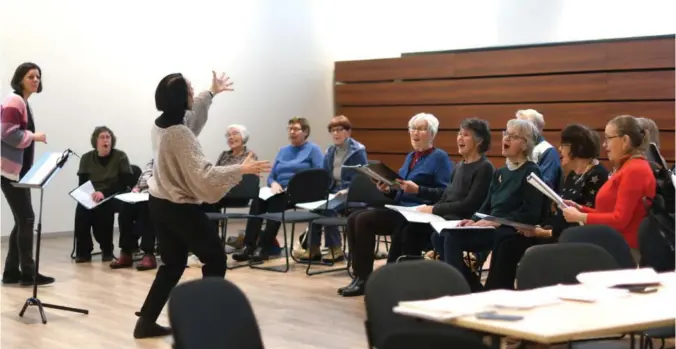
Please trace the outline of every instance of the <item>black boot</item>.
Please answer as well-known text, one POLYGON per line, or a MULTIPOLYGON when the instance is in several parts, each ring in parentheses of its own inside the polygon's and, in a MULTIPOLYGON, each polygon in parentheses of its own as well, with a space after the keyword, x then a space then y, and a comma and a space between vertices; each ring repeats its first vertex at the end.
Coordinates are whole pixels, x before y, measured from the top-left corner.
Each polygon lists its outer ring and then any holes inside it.
MULTIPOLYGON (((51 284, 55 282, 55 279, 38 273, 36 279, 38 287, 39 286, 51 284)), ((32 286, 34 282, 33 274, 29 274, 22 274, 20 282, 21 287, 22 286, 32 286)))
POLYGON ((342 291, 341 295, 344 297, 352 297, 364 295, 365 291, 365 288, 366 280, 360 278, 356 278, 354 282, 349 286, 342 291))
POLYGON ((357 282, 358 278, 355 277, 348 285, 340 288, 337 291, 338 294, 342 294, 344 290, 350 288, 357 282))
POLYGON ((136 324, 133 335, 137 339, 167 336, 171 334, 172 332, 171 328, 158 325, 157 323, 153 322, 147 320, 140 316, 136 324))
POLYGON ((232 257, 235 261, 244 262, 244 261, 248 261, 251 257, 255 248, 253 246, 247 245, 244 248, 238 252, 233 254, 232 257))

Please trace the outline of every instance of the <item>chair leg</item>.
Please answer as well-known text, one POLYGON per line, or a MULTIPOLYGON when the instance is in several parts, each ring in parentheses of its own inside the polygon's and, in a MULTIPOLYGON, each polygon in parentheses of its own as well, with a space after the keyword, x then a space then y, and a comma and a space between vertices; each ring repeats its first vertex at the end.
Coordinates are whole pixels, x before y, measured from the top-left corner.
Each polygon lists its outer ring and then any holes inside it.
MULTIPOLYGON (((320 274, 342 271, 348 271, 348 274, 351 274, 349 269, 350 265, 349 259, 346 267, 334 268, 326 269, 318 271, 310 272, 310 269, 312 264, 312 260, 307 261, 306 275, 310 276, 320 274)), ((331 266, 335 265, 335 262, 325 262, 321 261, 318 265, 331 266)), ((308 246, 311 246, 311 233, 308 237, 308 246)), ((331 250, 332 260, 335 260, 335 255, 333 255, 333 250, 331 250)), ((345 256, 345 242, 343 245, 343 253, 345 256)), ((312 225, 312 222, 309 224, 312 225)))
MULTIPOLYGON (((255 269, 285 273, 289 271, 290 267, 289 257, 290 253, 290 249, 288 243, 288 238, 286 226, 286 222, 282 221, 281 224, 283 229, 284 239, 285 266, 281 267, 276 266, 268 267, 260 266, 261 262, 251 262, 250 260, 248 266, 253 269, 255 269)), ((292 224, 292 237, 295 230, 295 224, 292 224)))

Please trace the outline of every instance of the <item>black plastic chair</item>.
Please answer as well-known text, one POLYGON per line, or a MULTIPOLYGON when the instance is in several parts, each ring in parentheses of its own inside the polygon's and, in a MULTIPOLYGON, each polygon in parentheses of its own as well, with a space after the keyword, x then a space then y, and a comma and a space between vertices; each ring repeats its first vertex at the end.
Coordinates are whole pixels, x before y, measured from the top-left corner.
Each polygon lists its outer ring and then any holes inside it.
POLYGON ((660 339, 661 343, 660 349, 664 349, 666 345, 665 340, 666 339, 672 338, 676 335, 674 326, 667 326, 665 327, 655 328, 647 330, 642 333, 640 341, 641 340, 640 349, 653 349, 652 339, 660 339))
MULTIPOLYGON (((240 183, 234 187, 225 195, 221 201, 233 200, 250 202, 258 197, 260 188, 260 177, 256 175, 251 174, 249 175, 243 175, 240 183)), ((221 222, 221 242, 224 248, 227 234, 228 221, 231 219, 258 219, 258 217, 249 213, 235 212, 227 212, 227 208, 244 208, 249 207, 248 205, 242 206, 227 206, 223 205, 222 212, 209 212, 205 215, 211 220, 221 222)), ((232 266, 226 266, 230 270, 248 266, 248 264, 244 263, 232 266)))
POLYGON ((174 344, 175 349, 218 349, 222 348, 245 349, 264 349, 258 324, 249 301, 243 292, 235 285, 228 280, 213 277, 190 281, 178 285, 173 291, 168 306, 168 312, 170 324, 173 330, 174 344))
MULTIPOLYGON (((287 203, 286 207, 294 207, 299 203, 306 203, 327 200, 327 204, 324 209, 328 208, 328 199, 331 180, 330 175, 325 169, 309 169, 297 173, 291 178, 285 191, 287 203)), ((280 222, 283 230, 284 242, 285 266, 281 269, 277 267, 267 267, 256 265, 259 263, 249 262, 250 268, 287 273, 290 267, 289 261, 290 250, 294 242, 295 223, 309 223, 317 219, 326 217, 317 213, 306 211, 298 211, 294 209, 289 209, 281 212, 273 213, 266 213, 256 216, 259 219, 263 219, 280 222), (292 225, 290 240, 288 238, 286 223, 291 223, 292 225)))
POLYGON ((584 272, 612 270, 621 268, 615 259, 604 249, 596 245, 588 243, 576 243, 540 245, 529 248, 524 255, 517 269, 517 289, 525 290, 561 284, 578 284, 577 275, 584 272))
MULTIPOLYGON (((387 204, 392 204, 393 200, 389 198, 379 191, 373 182, 367 177, 363 175, 356 175, 350 184, 344 207, 343 214, 339 217, 323 217, 312 221, 307 232, 311 231, 312 225, 319 225, 323 227, 330 226, 338 226, 342 228, 343 236, 343 252, 346 256, 348 266, 340 268, 336 268, 314 272, 310 272, 311 265, 314 264, 312 260, 300 262, 307 263, 306 275, 313 275, 338 271, 347 270, 352 278, 352 273, 350 272, 351 260, 346 254, 346 247, 347 243, 344 229, 347 225, 347 218, 352 212, 370 207, 381 207, 387 204)), ((311 246, 311 234, 307 234, 307 245, 311 246)), ((329 262, 321 262, 322 265, 332 266, 335 263, 329 262)))
POLYGON ((605 225, 586 225, 567 228, 562 233, 559 239, 559 243, 589 243, 600 247, 607 251, 615 260, 618 264, 620 268, 627 269, 636 268, 637 264, 634 260, 631 254, 630 248, 623 236, 613 228, 605 225))
POLYGON ((441 333, 437 331, 413 330, 415 331, 406 331, 392 334, 385 339, 379 349, 438 349, 451 348, 474 349, 489 349, 482 341, 477 338, 462 333, 452 334, 450 330, 444 331, 446 333, 441 333))
POLYGON ((462 274, 450 265, 436 261, 423 260, 404 263, 387 264, 373 272, 366 284, 365 297, 367 319, 365 325, 369 348, 376 347, 381 348, 387 338, 403 331, 432 331, 442 334, 455 335, 459 333, 470 333, 450 325, 422 320, 394 313, 393 308, 401 301, 406 301, 438 298, 443 296, 468 294, 470 289, 462 274))

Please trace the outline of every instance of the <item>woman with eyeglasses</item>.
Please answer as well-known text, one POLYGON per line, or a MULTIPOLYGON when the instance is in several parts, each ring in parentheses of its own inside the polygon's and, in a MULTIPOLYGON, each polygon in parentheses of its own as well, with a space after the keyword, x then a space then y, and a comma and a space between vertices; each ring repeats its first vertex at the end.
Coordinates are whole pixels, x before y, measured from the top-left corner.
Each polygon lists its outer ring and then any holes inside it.
MULTIPOLYGON (((608 179, 609 172, 598 160, 600 145, 600 140, 597 133, 580 124, 569 125, 562 131, 560 145, 558 150, 562 157, 561 162, 563 171, 566 175, 560 194, 563 199, 572 201, 590 208, 594 208, 596 195, 601 187, 608 179)), ((545 205, 551 206, 551 215, 533 229, 517 229, 520 234, 509 238, 503 239, 497 248, 493 251, 489 275, 484 289, 514 289, 514 284, 517 266, 526 250, 533 245, 554 242, 566 228, 579 224, 566 222, 560 209, 551 200, 545 199, 545 205)))
MULTIPOLYGON (((316 168, 323 168, 324 156, 319 146, 308 140, 311 129, 308 119, 300 117, 293 117, 288 122, 287 131, 290 144, 280 149, 273 163, 272 169, 266 181, 273 194, 277 194, 265 200, 258 198, 252 201, 251 214, 257 214, 281 212, 287 208, 287 197, 283 193, 293 175, 300 171, 316 168)), ((247 224, 244 240, 244 248, 232 257, 237 261, 245 261, 250 260, 256 262, 268 260, 270 255, 278 254, 281 249, 276 239, 281 223, 269 220, 266 221, 265 228, 261 233, 262 219, 251 219, 247 224)))
MULTIPOLYGON (((488 191, 488 195, 478 212, 519 223, 531 225, 539 224, 543 215, 544 195, 534 187, 527 182, 527 178, 531 173, 540 177, 540 171, 538 165, 531 160, 532 151, 539 136, 536 128, 533 123, 527 120, 513 119, 507 123, 507 129, 503 132, 502 149, 502 154, 506 159, 506 165, 495 171, 488 191)), ((463 273, 473 291, 477 291, 483 288, 477 275, 472 272, 464 262, 463 251, 474 252, 494 251, 501 241, 507 237, 520 235, 515 229, 492 221, 481 219, 473 220, 469 219, 461 221, 460 226, 472 227, 472 230, 466 229, 459 229, 447 231, 441 256, 444 261, 452 265, 463 273), (486 229, 474 229, 482 227, 486 229)))
POLYGON ((635 117, 628 115, 622 115, 614 118, 606 125, 604 146, 610 160, 614 167, 614 171, 607 182, 601 187, 596 197, 595 208, 590 208, 571 201, 565 201, 569 207, 563 209, 563 215, 566 221, 571 223, 596 224, 607 225, 614 228, 622 234, 629 245, 636 262, 640 259, 637 237, 640 224, 647 214, 643 201, 644 196, 650 199, 655 198, 656 190, 656 180, 649 163, 645 158, 644 151, 649 140, 639 120, 635 117))

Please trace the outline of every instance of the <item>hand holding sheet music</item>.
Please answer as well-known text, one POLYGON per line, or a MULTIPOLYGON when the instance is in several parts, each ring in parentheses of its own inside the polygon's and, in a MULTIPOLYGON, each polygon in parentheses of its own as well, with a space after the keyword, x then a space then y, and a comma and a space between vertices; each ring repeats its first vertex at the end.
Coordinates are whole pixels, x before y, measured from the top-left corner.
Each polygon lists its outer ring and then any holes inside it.
POLYGON ((110 196, 106 198, 100 198, 99 200, 95 200, 95 193, 97 193, 91 181, 87 181, 87 182, 70 192, 69 195, 79 203, 86 208, 90 210, 100 205, 105 202, 114 197, 114 195, 110 196))

